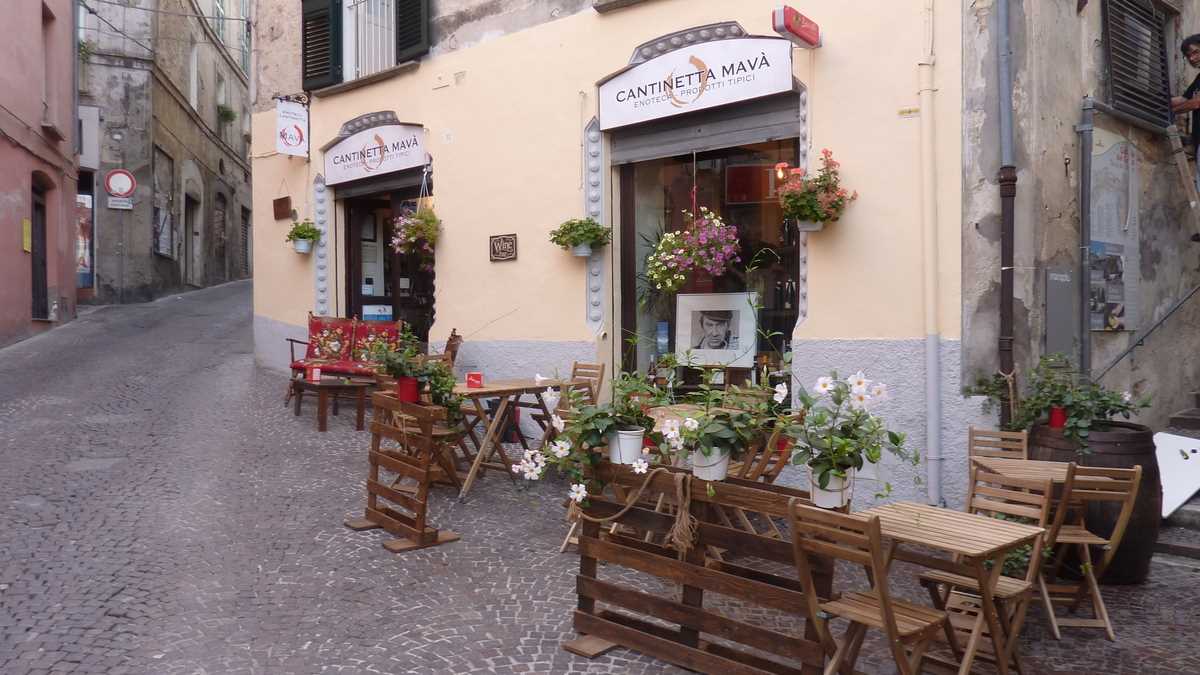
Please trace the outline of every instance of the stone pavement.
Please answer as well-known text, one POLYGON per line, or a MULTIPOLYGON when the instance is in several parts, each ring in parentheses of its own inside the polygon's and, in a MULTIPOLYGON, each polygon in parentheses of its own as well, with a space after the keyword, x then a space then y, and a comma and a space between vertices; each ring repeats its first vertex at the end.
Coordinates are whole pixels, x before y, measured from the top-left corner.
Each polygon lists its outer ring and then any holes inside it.
MULTIPOLYGON (((353 414, 331 419, 331 432, 317 434, 311 406, 297 419, 283 404, 285 377, 254 368, 250 332, 250 283, 240 282, 141 305, 104 308, 43 336, 0 351, 0 672, 209 673, 681 673, 679 669, 622 649, 590 662, 563 652, 558 644, 574 636, 570 624, 577 556, 556 553, 565 529, 561 504, 566 487, 559 481, 517 485, 490 473, 462 504, 446 489, 437 490, 431 513, 436 523, 462 534, 461 542, 400 555, 385 552, 380 531, 355 533, 340 525, 345 516, 362 511, 367 434, 353 432, 353 414)), ((1200 624, 1200 572, 1185 564, 1155 563, 1151 583, 1138 588, 1105 588, 1120 642, 1110 644, 1097 632, 1068 631, 1064 642, 1049 640, 1035 608, 1023 644, 1028 673, 1200 673, 1200 647, 1194 637, 1200 624)), ((867 673, 893 673, 874 636, 860 664, 867 673)), ((905 594, 920 598, 914 583, 903 582, 905 594)), ((788 619, 776 615, 765 620, 786 627, 788 619)), ((912 578, 898 567, 894 579, 912 578)))

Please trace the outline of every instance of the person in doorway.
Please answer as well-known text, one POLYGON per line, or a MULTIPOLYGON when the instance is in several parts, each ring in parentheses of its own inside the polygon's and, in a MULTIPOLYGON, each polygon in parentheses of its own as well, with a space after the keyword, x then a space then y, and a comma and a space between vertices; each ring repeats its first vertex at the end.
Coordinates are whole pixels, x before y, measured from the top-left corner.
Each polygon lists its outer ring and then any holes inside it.
MULTIPOLYGON (((1180 114, 1191 112, 1190 136, 1194 151, 1200 160, 1200 113, 1200 96, 1200 72, 1184 92, 1182 96, 1173 97, 1171 101, 1171 109, 1173 113, 1180 114)), ((1180 47, 1183 56, 1193 68, 1200 69, 1200 34, 1193 34, 1183 40, 1180 47)), ((1196 177, 1198 190, 1200 188, 1200 171, 1196 177)))
POLYGON ((730 349, 730 325, 732 318, 732 311, 701 311, 699 321, 701 336, 695 348, 719 350, 730 349))

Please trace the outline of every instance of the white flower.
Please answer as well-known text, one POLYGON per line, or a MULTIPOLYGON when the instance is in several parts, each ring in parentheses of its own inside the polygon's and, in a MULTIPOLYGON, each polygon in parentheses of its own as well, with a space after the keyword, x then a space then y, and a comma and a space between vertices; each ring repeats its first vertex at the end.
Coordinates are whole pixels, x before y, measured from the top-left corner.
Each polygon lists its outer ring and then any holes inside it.
POLYGON ((565 439, 556 441, 551 445, 554 456, 560 459, 567 457, 570 453, 571 447, 571 443, 565 439))
POLYGON ((699 428, 699 424, 698 420, 688 417, 683 422, 683 427, 690 431, 694 431, 699 428))
POLYGON ((635 473, 640 474, 646 473, 648 470, 648 462, 643 459, 639 459, 632 464, 632 469, 635 473))
POLYGON ((852 392, 859 393, 866 393, 871 381, 867 379, 861 370, 855 374, 847 378, 846 382, 850 385, 852 392))
POLYGON ((1122 399, 1124 403, 1128 404, 1132 402, 1133 398, 1131 392, 1127 391, 1122 394, 1122 399))
POLYGON ((865 409, 872 403, 872 396, 865 391, 852 391, 849 400, 850 406, 854 408, 865 409))
POLYGON ((678 436, 680 431, 680 424, 679 420, 669 419, 662 423, 662 432, 666 438, 670 438, 678 436))
POLYGON ((552 424, 556 431, 560 433, 564 431, 566 424, 564 420, 557 415, 553 415, 551 419, 552 424))
POLYGON ((788 386, 784 383, 779 383, 775 388, 775 392, 772 399, 777 403, 781 403, 788 397, 788 386))
POLYGON ((884 401, 888 399, 888 390, 887 385, 881 382, 874 382, 869 389, 869 393, 872 399, 876 401, 884 401))
POLYGON ((585 484, 573 484, 569 491, 569 498, 578 503, 580 503, 587 498, 587 490, 585 484))
POLYGON ((818 396, 828 394, 833 390, 834 382, 832 378, 828 376, 823 376, 819 377, 814 387, 814 390, 818 396))

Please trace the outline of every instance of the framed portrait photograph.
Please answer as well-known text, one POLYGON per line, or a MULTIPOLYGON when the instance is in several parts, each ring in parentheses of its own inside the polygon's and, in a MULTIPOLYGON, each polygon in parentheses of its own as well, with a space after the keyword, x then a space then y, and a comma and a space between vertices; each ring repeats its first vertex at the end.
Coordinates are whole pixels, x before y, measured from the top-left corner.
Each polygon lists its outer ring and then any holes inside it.
POLYGON ((686 354, 690 349, 692 362, 702 365, 719 365, 752 368, 757 349, 756 294, 751 292, 738 293, 692 294, 678 294, 676 300, 676 355, 682 361, 687 358, 686 354))

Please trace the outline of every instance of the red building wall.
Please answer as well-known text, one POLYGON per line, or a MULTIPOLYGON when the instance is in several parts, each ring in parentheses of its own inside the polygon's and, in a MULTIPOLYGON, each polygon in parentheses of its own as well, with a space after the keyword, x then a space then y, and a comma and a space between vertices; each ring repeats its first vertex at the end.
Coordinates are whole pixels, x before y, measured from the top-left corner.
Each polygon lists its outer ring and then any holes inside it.
POLYGON ((6 4, 0 27, 0 74, 0 345, 7 344, 74 317, 76 301, 75 280, 75 206, 76 188, 75 67, 78 45, 75 26, 75 3, 71 0, 26 0, 6 4), (33 193, 35 184, 43 189, 46 206, 46 275, 50 321, 38 321, 33 318, 32 253, 25 251, 23 220, 33 220, 33 193))

